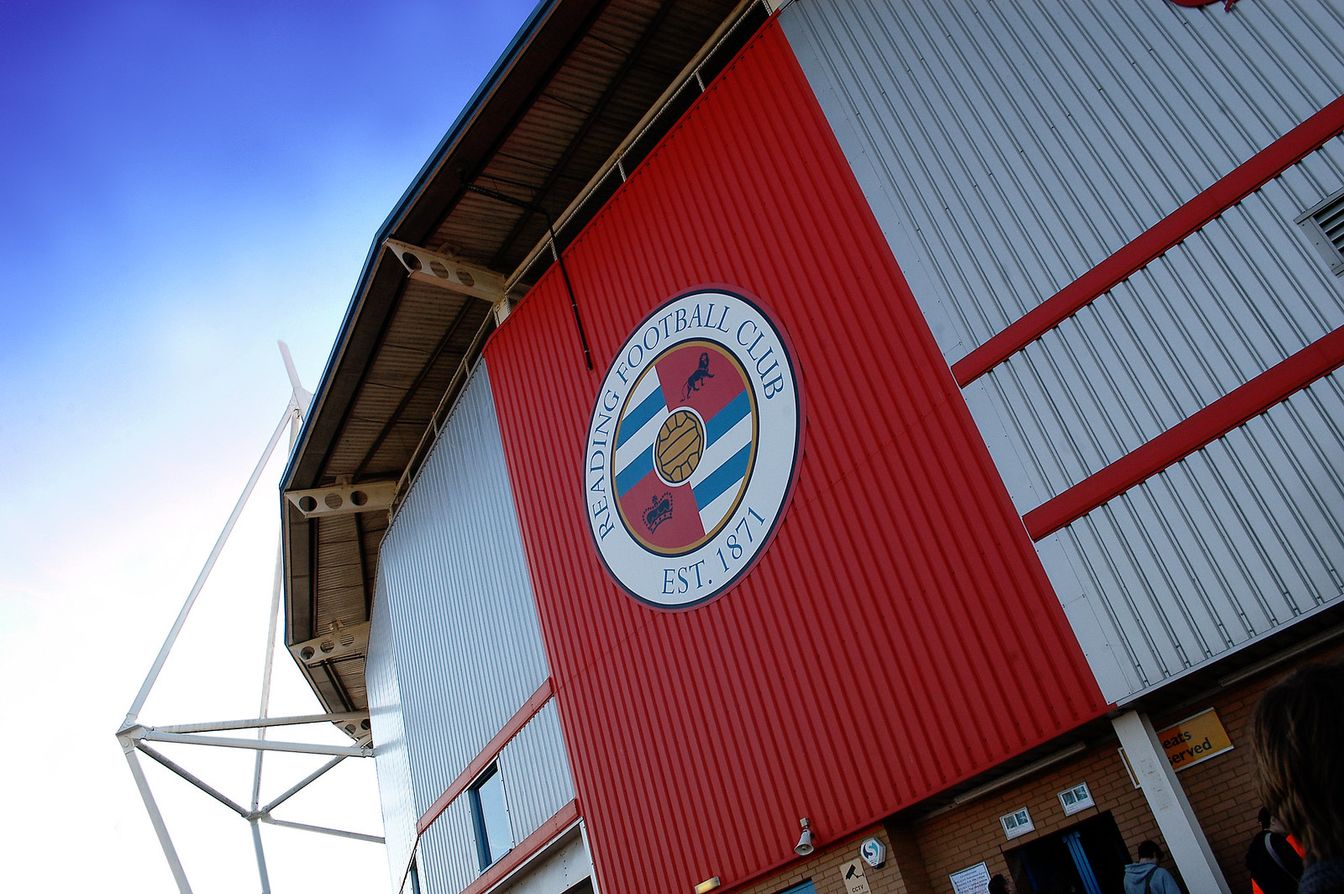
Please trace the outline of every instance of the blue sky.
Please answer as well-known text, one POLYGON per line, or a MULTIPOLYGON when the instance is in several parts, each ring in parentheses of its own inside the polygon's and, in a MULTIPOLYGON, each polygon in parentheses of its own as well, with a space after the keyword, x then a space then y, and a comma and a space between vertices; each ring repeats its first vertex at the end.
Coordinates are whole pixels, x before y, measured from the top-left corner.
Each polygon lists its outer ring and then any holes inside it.
MULTIPOLYGON (((18 890, 50 882, 53 865, 65 874, 57 889, 168 891, 172 886, 112 734, 288 397, 275 340, 287 340, 307 386, 315 386, 374 232, 528 14, 532 3, 61 3, 0 1, 0 452, 6 471, 0 509, 0 672, 7 715, 21 718, 35 745, 9 765, 9 795, 28 805, 0 820, 0 837, 12 845, 6 880, 18 890)), ((246 714, 255 701, 276 534, 277 457, 186 634, 144 719, 170 723, 246 714)), ((199 891, 256 889, 245 824, 163 774, 152 775, 199 891)), ((294 803, 298 819, 337 817, 365 831, 378 826, 370 773, 350 770, 346 792, 294 803)), ((268 832, 278 852, 271 855, 277 891, 326 854, 355 856, 350 845, 268 832)), ((278 709, 310 710, 296 673, 278 685, 278 709)), ((204 765, 237 783, 247 768, 220 755, 204 765)), ((375 851, 358 871, 385 885, 383 855, 375 851)))

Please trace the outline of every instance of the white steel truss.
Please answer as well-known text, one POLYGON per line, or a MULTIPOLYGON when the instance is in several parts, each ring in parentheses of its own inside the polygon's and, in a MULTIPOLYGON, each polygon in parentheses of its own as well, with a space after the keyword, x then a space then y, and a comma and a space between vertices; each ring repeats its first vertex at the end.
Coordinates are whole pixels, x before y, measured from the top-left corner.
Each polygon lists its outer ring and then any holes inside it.
POLYGON ((140 723, 139 715, 234 527, 288 426, 291 450, 312 396, 301 385, 286 344, 278 343, 292 389, 286 408, 183 604, 116 736, 175 880, 181 894, 191 894, 189 881, 138 757, 143 754, 228 808, 250 824, 262 894, 270 894, 270 884, 260 830, 260 823, 382 844, 383 837, 275 818, 272 811, 349 757, 372 757, 366 713, 338 713, 275 717, 268 716, 274 656, 283 586, 281 553, 277 552, 258 715, 254 718, 153 726, 140 723), (256 752, 250 806, 244 807, 152 747, 153 742, 249 749, 256 752), (269 751, 326 755, 332 758, 264 806, 259 803, 264 756, 269 751), (360 724, 366 729, 355 745, 345 746, 268 740, 269 728, 330 722, 360 724), (230 731, 255 731, 255 738, 202 735, 230 731))

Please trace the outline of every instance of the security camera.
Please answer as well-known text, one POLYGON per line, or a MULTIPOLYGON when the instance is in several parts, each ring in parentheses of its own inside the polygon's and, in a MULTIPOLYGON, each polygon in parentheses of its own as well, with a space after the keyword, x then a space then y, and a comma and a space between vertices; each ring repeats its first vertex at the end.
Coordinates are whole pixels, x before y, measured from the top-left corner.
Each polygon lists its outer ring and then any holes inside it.
POLYGON ((806 856, 812 854, 814 850, 813 841, 813 836, 808 818, 805 817, 800 819, 800 824, 802 831, 797 844, 794 849, 795 853, 800 856, 806 856))

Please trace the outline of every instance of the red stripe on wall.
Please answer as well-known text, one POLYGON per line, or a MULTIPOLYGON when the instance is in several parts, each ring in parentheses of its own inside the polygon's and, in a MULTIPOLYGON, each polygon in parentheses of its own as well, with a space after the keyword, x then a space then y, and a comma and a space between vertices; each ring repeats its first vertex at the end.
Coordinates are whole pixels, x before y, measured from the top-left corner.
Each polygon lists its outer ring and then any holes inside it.
POLYGON ((1341 96, 1200 193, 1119 250, 951 366, 957 382, 964 387, 1037 339, 1191 235, 1212 220, 1332 138, 1344 131, 1344 96, 1341 96))
POLYGON ((443 812, 490 764, 502 750, 542 708, 553 696, 553 681, 548 677, 471 762, 461 772, 417 822, 417 833, 422 834, 443 812))
POLYGON ((542 850, 557 836, 581 817, 576 801, 570 801, 536 830, 491 866, 463 890, 461 894, 480 894, 492 888, 542 850))
POLYGON ((1340 327, 1251 380, 1125 456, 1058 495, 1024 516, 1026 526, 1033 540, 1039 540, 1076 520, 1106 502, 1163 470, 1344 365, 1344 327, 1340 327))

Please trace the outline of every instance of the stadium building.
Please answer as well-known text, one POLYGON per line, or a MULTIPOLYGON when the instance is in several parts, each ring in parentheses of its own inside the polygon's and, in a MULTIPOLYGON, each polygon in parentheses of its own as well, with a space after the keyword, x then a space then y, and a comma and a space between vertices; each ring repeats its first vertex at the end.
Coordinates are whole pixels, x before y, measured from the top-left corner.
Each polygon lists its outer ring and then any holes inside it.
POLYGON ((1001 872, 1022 892, 1115 892, 1140 840, 1156 839, 1191 892, 1246 890, 1243 854, 1257 823, 1247 720, 1258 693, 1293 665, 1339 652, 1344 614, 1344 141, 1344 11, 1326 0, 1114 0, 947 3, 930 0, 546 0, 533 14, 378 232, 282 482, 286 643, 329 712, 369 712, 393 891, 435 894, 975 892, 1001 872))

